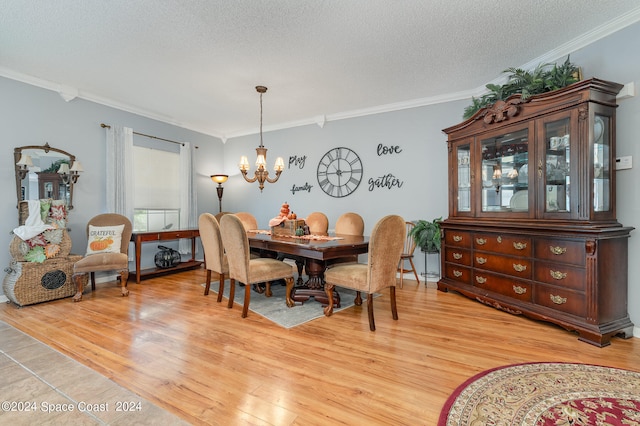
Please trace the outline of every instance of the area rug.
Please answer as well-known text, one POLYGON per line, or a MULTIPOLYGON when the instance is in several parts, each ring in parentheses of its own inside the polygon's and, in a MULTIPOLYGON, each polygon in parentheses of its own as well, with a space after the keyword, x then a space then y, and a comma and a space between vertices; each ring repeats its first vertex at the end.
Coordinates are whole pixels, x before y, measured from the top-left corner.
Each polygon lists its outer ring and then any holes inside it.
POLYGON ((570 426, 603 425, 640 425, 640 373, 609 367, 570 363, 528 363, 497 368, 480 373, 459 386, 446 402, 441 413, 438 426, 499 425, 531 426, 556 425, 570 426))
MULTIPOLYGON (((296 304, 294 307, 288 308, 285 302, 286 287, 277 283, 271 286, 273 296, 267 297, 263 294, 252 291, 249 307, 250 311, 256 313, 285 328, 292 328, 313 320, 324 317, 322 305, 311 298, 303 304, 296 304)), ((338 289, 341 299, 341 308, 334 307, 333 315, 354 305, 355 292, 348 289, 338 289)), ((236 282, 236 287, 234 297, 234 302, 241 307, 244 302, 244 297, 245 289, 236 282)), ((226 279, 223 293, 223 297, 228 300, 230 282, 226 279)), ((218 281, 212 281, 211 286, 211 293, 217 297, 218 281)), ((363 295, 363 307, 366 303, 366 295, 363 295)), ((226 300, 223 302, 226 306, 226 300)))

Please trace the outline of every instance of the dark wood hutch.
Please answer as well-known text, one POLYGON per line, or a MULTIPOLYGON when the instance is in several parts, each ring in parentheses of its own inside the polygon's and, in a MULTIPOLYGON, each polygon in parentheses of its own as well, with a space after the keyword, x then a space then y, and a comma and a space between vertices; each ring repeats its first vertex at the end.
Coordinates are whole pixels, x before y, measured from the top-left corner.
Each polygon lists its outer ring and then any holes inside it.
POLYGON ((437 288, 443 291, 453 290, 498 309, 553 323, 579 334, 579 339, 598 346, 607 346, 614 335, 631 336, 633 325, 628 317, 627 304, 628 258, 627 241, 633 228, 623 226, 616 221, 615 147, 616 96, 622 85, 593 78, 581 81, 563 89, 523 99, 518 94, 481 110, 468 120, 443 130, 448 135, 449 187, 449 217, 443 222, 442 275, 437 288))

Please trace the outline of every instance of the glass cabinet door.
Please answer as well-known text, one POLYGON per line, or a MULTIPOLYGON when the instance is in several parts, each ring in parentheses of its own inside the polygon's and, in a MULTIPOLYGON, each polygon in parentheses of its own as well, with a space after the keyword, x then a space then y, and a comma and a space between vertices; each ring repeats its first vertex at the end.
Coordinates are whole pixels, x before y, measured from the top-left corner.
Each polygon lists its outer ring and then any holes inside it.
POLYGON ((594 147, 593 160, 593 207, 595 212, 606 212, 610 210, 610 205, 611 167, 612 162, 610 151, 609 129, 610 125, 609 117, 598 115, 596 114, 594 119, 593 128, 594 147))
POLYGON ((529 130, 525 128, 514 132, 500 135, 482 140, 480 145, 482 159, 481 168, 482 189, 481 202, 481 212, 527 212, 529 208, 529 197, 528 193, 529 181, 529 149, 528 138, 529 130))
POLYGON ((470 162, 471 144, 463 144, 465 145, 460 145, 456 148, 457 168, 457 212, 471 212, 471 176, 470 169, 471 165, 470 162))
POLYGON ((544 127, 545 155, 539 162, 545 161, 545 164, 539 164, 539 168, 544 171, 541 176, 544 180, 544 213, 567 213, 571 211, 570 188, 571 155, 570 148, 570 118, 568 117, 553 121, 545 122, 544 127))

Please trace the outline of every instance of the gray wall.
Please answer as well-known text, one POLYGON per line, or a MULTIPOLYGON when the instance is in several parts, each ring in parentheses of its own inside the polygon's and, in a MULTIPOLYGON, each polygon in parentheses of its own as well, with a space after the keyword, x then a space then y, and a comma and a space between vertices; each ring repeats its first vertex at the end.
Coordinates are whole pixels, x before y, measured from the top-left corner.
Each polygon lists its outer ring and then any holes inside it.
MULTIPOLYGON (((325 123, 324 129, 314 125, 264 133, 264 144, 269 149, 267 161, 271 169, 277 156, 283 156, 287 165, 290 156, 306 157, 304 167, 287 167, 277 184, 267 184, 262 194, 256 184, 247 184, 236 170, 240 155, 247 155, 252 162, 259 140, 257 135, 236 138, 223 143, 218 139, 78 99, 66 103, 55 93, 0 77, 0 148, 4 153, 0 162, 0 178, 6 182, 0 191, 6 201, 0 208, 7 224, 6 231, 0 234, 0 246, 8 247, 11 229, 17 225, 12 149, 17 146, 48 143, 76 155, 86 169, 75 188, 74 209, 70 216, 74 252, 83 252, 86 242, 83 229, 87 219, 105 210, 104 151, 104 130, 99 127, 100 122, 130 126, 136 131, 176 140, 185 140, 200 146, 196 162, 199 212, 218 212, 218 203, 215 188, 208 175, 225 172, 232 176, 224 186, 223 211, 249 211, 257 217, 260 227, 266 227, 269 219, 277 215, 281 204, 287 201, 300 218, 317 209, 329 215, 331 229, 340 213, 354 210, 364 217, 368 233, 379 218, 394 212, 408 220, 447 217, 447 174, 446 137, 440 130, 461 121, 462 111, 468 102, 454 102, 325 123), (329 149, 343 145, 358 153, 364 165, 364 180, 354 194, 344 198, 332 198, 323 193, 317 184, 316 169, 320 159, 329 149), (369 189, 368 180, 391 174, 402 182, 402 187, 369 189), (403 150, 400 154, 377 156, 378 144, 398 146, 403 150), (312 191, 291 192, 293 186, 303 186, 308 183, 312 191)), ((632 54, 640 41, 640 24, 636 24, 571 54, 571 60, 582 67, 585 77, 593 76, 622 83, 637 82, 640 71, 640 58, 632 54)), ((640 162, 640 157, 635 139, 640 121, 640 100, 636 97, 619 102, 618 114, 618 155, 633 155, 637 163, 633 169, 618 172, 618 220, 625 225, 640 228, 640 162)), ((629 310, 632 321, 640 325, 640 306, 633 301, 640 300, 640 263, 634 260, 640 258, 640 241, 635 230, 629 241, 629 310)), ((415 260, 420 272, 424 270, 424 259, 418 251, 415 260)), ((7 265, 11 260, 7 250, 0 261, 7 265)), ((152 262, 147 254, 145 263, 152 262)))

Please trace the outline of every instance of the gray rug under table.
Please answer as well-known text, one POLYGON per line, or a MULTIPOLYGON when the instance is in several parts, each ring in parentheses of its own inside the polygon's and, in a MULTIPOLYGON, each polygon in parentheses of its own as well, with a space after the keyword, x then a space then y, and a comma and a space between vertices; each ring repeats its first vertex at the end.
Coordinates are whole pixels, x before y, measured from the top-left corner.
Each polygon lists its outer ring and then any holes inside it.
MULTIPOLYGON (((287 307, 285 300, 286 287, 277 283, 271 286, 273 297, 266 297, 264 293, 260 294, 252 290, 249 310, 260 315, 285 328, 292 328, 305 323, 325 316, 321 303, 317 302, 312 298, 302 304, 297 304, 292 308, 287 307)), ((354 306, 354 301, 356 292, 345 288, 336 288, 341 297, 341 308, 334 307, 334 315, 343 310, 354 306)), ((244 298, 245 288, 236 282, 236 286, 234 298, 234 303, 241 307, 244 302, 244 298)), ((210 291, 210 295, 217 297, 218 281, 212 280, 210 291)), ((227 279, 223 291, 224 303, 228 301, 230 283, 227 279)), ((363 307, 366 303, 366 294, 363 293, 363 307)))

